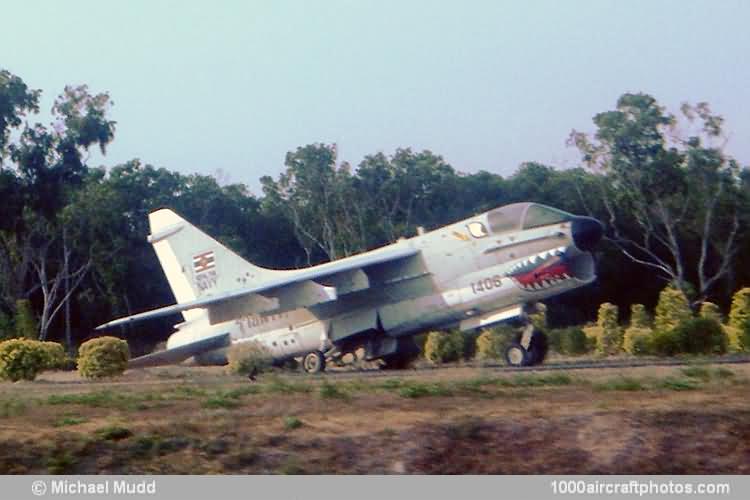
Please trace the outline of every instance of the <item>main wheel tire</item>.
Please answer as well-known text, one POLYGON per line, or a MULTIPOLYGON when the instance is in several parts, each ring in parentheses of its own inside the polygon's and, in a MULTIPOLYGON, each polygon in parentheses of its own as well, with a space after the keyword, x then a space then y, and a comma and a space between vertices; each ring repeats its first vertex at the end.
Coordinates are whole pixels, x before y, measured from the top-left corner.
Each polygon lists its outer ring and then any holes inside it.
POLYGON ((516 367, 524 366, 528 366, 530 363, 530 355, 527 350, 518 343, 513 343, 506 349, 505 354, 505 358, 508 365, 516 367))
POLYGON ((535 329, 532 334, 528 350, 530 356, 529 365, 537 365, 542 363, 546 357, 548 350, 548 341, 546 335, 540 331, 535 329))
POLYGON ((314 351, 307 354, 303 359, 303 366, 304 370, 308 373, 317 373, 321 372, 325 370, 325 358, 323 354, 319 351, 314 351))

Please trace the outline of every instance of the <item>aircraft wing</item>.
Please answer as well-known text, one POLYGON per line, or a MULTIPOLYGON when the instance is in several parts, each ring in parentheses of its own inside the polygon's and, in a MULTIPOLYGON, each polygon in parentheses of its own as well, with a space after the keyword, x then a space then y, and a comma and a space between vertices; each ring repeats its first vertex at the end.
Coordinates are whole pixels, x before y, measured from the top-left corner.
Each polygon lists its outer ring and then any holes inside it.
POLYGON ((203 308, 208 310, 210 323, 214 324, 250 314, 277 313, 336 300, 339 296, 369 288, 372 279, 390 282, 411 277, 421 266, 403 264, 420 251, 405 245, 395 245, 381 250, 358 255, 290 273, 278 278, 268 280, 253 286, 208 296, 114 320, 96 327, 99 330, 173 314, 192 309, 203 308))
POLYGON ((128 368, 139 368, 156 366, 174 364, 181 362, 197 354, 208 351, 228 346, 230 343, 230 337, 229 333, 223 333, 194 342, 166 350, 156 352, 135 358, 131 359, 128 364, 128 368))

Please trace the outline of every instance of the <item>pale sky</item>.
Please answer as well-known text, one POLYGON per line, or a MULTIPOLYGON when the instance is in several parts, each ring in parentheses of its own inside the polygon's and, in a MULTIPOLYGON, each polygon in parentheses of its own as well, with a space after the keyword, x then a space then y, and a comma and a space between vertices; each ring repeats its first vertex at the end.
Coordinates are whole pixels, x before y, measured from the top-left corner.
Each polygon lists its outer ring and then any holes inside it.
POLYGON ((433 150, 462 172, 486 170, 508 176, 524 161, 536 161, 562 167, 575 166, 578 155, 564 144, 571 129, 593 130, 592 115, 613 108, 622 92, 647 92, 676 113, 682 101, 706 101, 726 119, 729 152, 745 165, 750 163, 750 28, 750 1, 432 1, 136 1, 67 1, 29 2, 3 0, 0 6, 0 65, 44 92, 43 107, 46 111, 65 85, 87 83, 93 92, 108 91, 115 104, 111 117, 117 121, 116 136, 105 157, 91 163, 111 166, 133 158, 178 172, 214 174, 221 169, 223 182, 244 182, 257 192, 260 176, 280 174, 286 152, 311 142, 338 143, 339 158, 355 165, 366 155, 380 151, 390 154, 398 147, 433 150))

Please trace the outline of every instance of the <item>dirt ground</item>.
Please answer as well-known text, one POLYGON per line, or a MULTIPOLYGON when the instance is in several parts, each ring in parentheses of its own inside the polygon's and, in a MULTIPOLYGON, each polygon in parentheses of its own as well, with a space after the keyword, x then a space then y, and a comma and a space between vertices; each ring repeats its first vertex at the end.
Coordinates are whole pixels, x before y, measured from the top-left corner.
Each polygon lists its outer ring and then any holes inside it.
POLYGON ((507 474, 598 474, 750 474, 750 365, 740 365, 581 370, 512 374, 477 368, 458 368, 414 374, 394 372, 385 377, 313 377, 263 373, 256 382, 225 374, 222 368, 174 367, 132 371, 115 380, 103 382, 82 381, 74 372, 44 373, 34 382, 0 383, 0 473, 73 473, 77 474, 186 473, 507 474))

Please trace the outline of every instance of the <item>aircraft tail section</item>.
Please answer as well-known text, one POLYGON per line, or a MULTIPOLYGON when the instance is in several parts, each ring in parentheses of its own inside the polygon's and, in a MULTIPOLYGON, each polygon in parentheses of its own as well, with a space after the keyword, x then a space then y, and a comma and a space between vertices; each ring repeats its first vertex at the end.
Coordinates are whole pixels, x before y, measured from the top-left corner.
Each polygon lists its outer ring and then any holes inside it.
MULTIPOLYGON (((151 234, 148 239, 153 246, 178 304, 244 287, 278 277, 288 272, 265 269, 251 264, 169 209, 159 209, 149 214, 149 219, 151 234)), ((194 309, 182 312, 186 320, 190 321, 204 314, 202 310, 194 309)))

